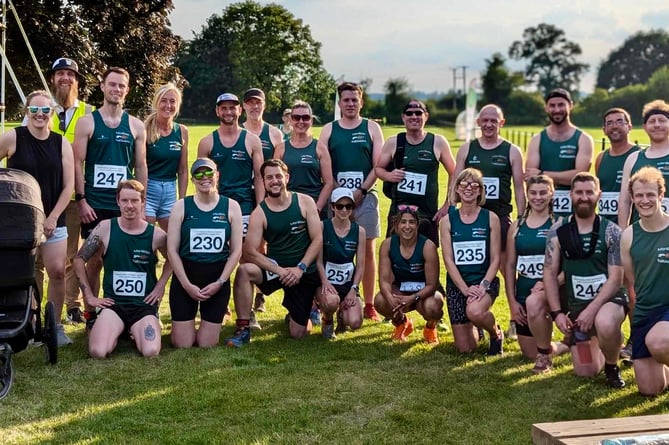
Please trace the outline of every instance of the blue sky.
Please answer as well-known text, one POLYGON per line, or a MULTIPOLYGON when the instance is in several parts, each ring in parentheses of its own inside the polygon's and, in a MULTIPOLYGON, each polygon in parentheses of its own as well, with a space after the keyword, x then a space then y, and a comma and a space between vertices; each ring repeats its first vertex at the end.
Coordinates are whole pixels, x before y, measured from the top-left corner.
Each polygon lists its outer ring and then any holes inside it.
MULTIPOLYGON (((564 30, 568 39, 580 44, 583 51, 580 61, 590 64, 590 70, 580 85, 583 91, 592 92, 598 65, 629 36, 639 31, 669 26, 669 2, 642 0, 581 0, 540 2, 533 0, 486 1, 480 0, 454 1, 445 0, 276 0, 310 27, 314 39, 322 43, 321 55, 326 69, 336 78, 343 76, 348 80, 372 79, 371 92, 381 92, 388 78, 406 77, 413 90, 432 91, 447 91, 453 87, 452 67, 467 66, 467 80, 477 77, 485 66, 485 61, 496 51, 505 55, 513 41, 522 39, 523 29, 544 22, 553 24, 564 30)), ((174 0, 175 9, 170 18, 174 32, 186 39, 192 38, 192 31, 199 32, 209 16, 222 13, 225 7, 234 2, 215 0, 174 0)), ((523 63, 512 62, 509 66, 521 70, 523 63)))

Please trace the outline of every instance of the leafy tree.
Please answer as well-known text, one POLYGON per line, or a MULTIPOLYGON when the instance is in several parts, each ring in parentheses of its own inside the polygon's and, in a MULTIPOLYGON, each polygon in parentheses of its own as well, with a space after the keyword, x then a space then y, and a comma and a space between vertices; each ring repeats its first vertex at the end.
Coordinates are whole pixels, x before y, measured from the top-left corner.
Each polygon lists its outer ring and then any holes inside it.
MULTIPOLYGON (((80 95, 85 98, 92 92, 91 102, 100 104, 102 98, 98 86, 98 78, 108 66, 122 66, 130 71, 132 88, 125 105, 133 112, 141 112, 149 104, 155 88, 161 81, 179 76, 171 65, 180 41, 169 29, 168 13, 174 9, 172 0, 13 0, 14 5, 42 71, 46 73, 54 60, 60 57, 69 57, 77 61, 80 71, 86 80, 84 85, 80 85, 80 95)), ((6 53, 25 93, 43 86, 12 14, 8 14, 8 41, 6 53)), ((20 107, 20 99, 13 85, 9 81, 7 91, 8 117, 17 118, 20 107)))
POLYGON ((604 62, 600 65, 597 77, 597 87, 607 89, 621 88, 629 85, 645 83, 658 68, 669 64, 669 33, 661 29, 646 32, 641 31, 631 36, 618 48, 612 51, 604 62))
POLYGON ((385 102, 387 115, 389 123, 401 123, 401 114, 404 107, 410 99, 409 91, 410 87, 408 80, 402 77, 400 78, 392 78, 387 81, 384 87, 385 91, 385 102))
POLYGON ((509 57, 515 60, 529 60, 524 73, 530 82, 535 83, 541 92, 545 93, 554 88, 561 87, 573 92, 577 90, 581 78, 588 68, 587 64, 580 63, 575 59, 583 53, 579 44, 567 40, 564 31, 551 24, 542 23, 535 27, 527 27, 523 33, 523 41, 514 41, 509 49, 509 57))
POLYGON ((491 59, 486 59, 486 68, 481 77, 483 93, 483 101, 486 103, 493 103, 498 105, 504 109, 508 108, 510 93, 517 87, 521 86, 524 81, 522 73, 518 72, 511 72, 505 65, 506 60, 500 52, 495 52, 491 59))
POLYGON ((508 106, 504 111, 507 125, 540 125, 545 123, 545 113, 543 97, 540 93, 534 92, 531 93, 520 90, 515 90, 509 95, 508 106))
POLYGON ((335 87, 333 78, 324 70, 320 54, 321 44, 313 39, 310 29, 285 8, 276 4, 264 5, 248 0, 227 7, 220 16, 215 14, 208 18, 200 33, 195 34, 194 38, 186 44, 177 59, 177 65, 192 87, 185 90, 184 101, 185 115, 197 118, 212 118, 215 98, 224 91, 240 94, 250 87, 258 87, 266 92, 268 109, 280 109, 291 105, 295 99, 303 99, 310 103, 316 114, 325 114, 333 110, 334 102, 330 99, 335 87))

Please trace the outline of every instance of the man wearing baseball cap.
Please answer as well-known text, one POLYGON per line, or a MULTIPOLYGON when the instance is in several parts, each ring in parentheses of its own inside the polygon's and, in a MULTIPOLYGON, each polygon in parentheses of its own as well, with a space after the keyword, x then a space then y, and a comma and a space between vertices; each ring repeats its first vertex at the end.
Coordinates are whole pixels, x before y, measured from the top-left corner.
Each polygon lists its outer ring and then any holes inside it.
POLYGON ((283 136, 280 130, 264 121, 263 116, 265 109, 265 94, 260 88, 251 88, 244 93, 243 100, 243 108, 246 114, 246 119, 242 126, 248 131, 254 134, 260 138, 262 146, 264 160, 273 158, 274 151, 277 145, 282 142, 283 136))
POLYGON ((545 98, 545 110, 550 121, 549 125, 537 135, 532 138, 528 146, 525 173, 525 179, 536 175, 543 174, 549 176, 554 181, 556 188, 553 201, 553 212, 559 216, 568 216, 573 212, 569 192, 572 178, 578 173, 589 171, 592 163, 593 151, 593 138, 570 122, 570 114, 573 107, 573 102, 570 94, 566 89, 558 88, 550 91, 545 98))

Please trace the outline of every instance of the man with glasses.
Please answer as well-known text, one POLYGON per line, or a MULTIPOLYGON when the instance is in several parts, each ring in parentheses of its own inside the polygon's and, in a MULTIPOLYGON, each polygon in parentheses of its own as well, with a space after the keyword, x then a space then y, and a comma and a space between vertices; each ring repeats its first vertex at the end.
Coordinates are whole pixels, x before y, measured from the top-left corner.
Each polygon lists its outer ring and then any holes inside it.
POLYGON ((581 130, 571 123, 570 116, 573 105, 570 93, 562 88, 551 90, 545 97, 545 110, 550 121, 549 125, 537 135, 532 138, 528 146, 525 173, 526 179, 532 176, 543 174, 552 178, 556 187, 553 200, 553 211, 558 216, 569 216, 572 212, 572 205, 569 191, 572 178, 578 173, 589 171, 592 163, 593 149, 593 140, 591 136, 581 130))
POLYGON ((439 220, 448 213, 449 202, 447 196, 443 205, 439 208, 438 201, 439 184, 438 177, 440 162, 449 174, 447 190, 450 190, 451 178, 455 168, 455 162, 448 142, 443 136, 425 131, 425 126, 429 117, 428 109, 423 102, 413 99, 405 105, 402 116, 406 132, 389 138, 385 143, 374 168, 375 175, 384 181, 393 183, 393 187, 388 219, 390 228, 390 218, 397 213, 397 207, 402 204, 418 206, 420 225, 419 232, 433 241, 435 245, 439 245, 439 235, 438 228, 439 220), (405 139, 403 162, 402 168, 388 167, 394 159, 400 138, 405 139))
POLYGON ((374 307, 376 271, 376 240, 380 233, 380 219, 378 195, 375 185, 376 181, 374 166, 380 155, 384 141, 380 126, 376 122, 363 118, 360 113, 363 106, 363 90, 359 85, 349 82, 345 82, 338 86, 339 104, 342 114, 341 118, 325 125, 320 134, 319 141, 328 147, 331 157, 333 174, 337 187, 345 187, 352 191, 356 207, 353 215, 357 223, 365 229, 366 236, 365 249, 365 265, 362 282, 365 304, 363 317, 376 321, 381 320, 374 307))
MULTIPOLYGON (((124 101, 130 89, 130 76, 126 69, 113 66, 104 72, 100 86, 103 94, 103 106, 91 113, 80 117, 76 124, 73 147, 75 163, 75 196, 81 221, 81 235, 83 239, 87 238, 100 221, 121 216, 116 197, 116 188, 121 181, 134 178, 147 188, 146 136, 144 124, 140 119, 130 115, 123 109, 124 101)), ((87 261, 86 270, 93 295, 98 296, 100 273, 102 266, 102 259, 100 255, 95 255, 87 261)), ((86 314, 89 329, 95 319, 95 311, 88 310, 86 314)))

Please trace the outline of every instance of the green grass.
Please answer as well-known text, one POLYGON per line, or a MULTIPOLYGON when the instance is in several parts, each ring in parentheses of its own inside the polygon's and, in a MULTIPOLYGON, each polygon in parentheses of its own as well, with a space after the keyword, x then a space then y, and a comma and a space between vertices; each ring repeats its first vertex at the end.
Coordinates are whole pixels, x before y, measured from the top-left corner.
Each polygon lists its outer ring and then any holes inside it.
MULTIPOLYGON (((418 329, 406 344, 390 343, 391 325, 366 323, 359 332, 342 334, 333 342, 323 342, 318 327, 313 336, 297 341, 287 337, 279 294, 268 298, 268 313, 258 315, 264 329, 255 333, 251 344, 237 351, 220 347, 209 350, 176 350, 169 347, 169 313, 166 301, 161 309, 164 351, 156 359, 141 359, 128 341, 123 339, 109 360, 99 361, 88 359, 83 327, 65 327, 75 344, 60 350, 59 364, 46 366, 42 349, 34 346, 14 356, 16 378, 11 394, 0 402, 0 442, 10 443, 142 444, 146 443, 315 444, 330 443, 353 444, 529 444, 532 423, 649 414, 668 412, 668 393, 650 400, 638 395, 631 368, 622 372, 629 386, 622 390, 607 389, 603 376, 587 380, 573 375, 568 357, 558 357, 551 375, 532 376, 532 363, 522 358, 516 342, 506 341, 504 357, 485 358, 486 343, 468 357, 455 352, 451 333, 440 333, 441 344, 435 347, 427 346, 420 336, 423 323, 416 314, 411 315, 418 329)), ((501 325, 508 325, 508 308, 503 293, 493 307, 501 325)), ((196 142, 214 127, 191 127, 191 160, 195 158, 196 142)), ((223 328, 222 339, 233 333, 232 323, 223 328)), ((399 132, 399 127, 384 128, 386 137, 399 132)), ((381 214, 384 224, 388 203, 383 197, 381 214)), ((446 137, 453 142, 453 134, 447 130, 446 137)), ((461 143, 451 142, 454 152, 461 143)))

